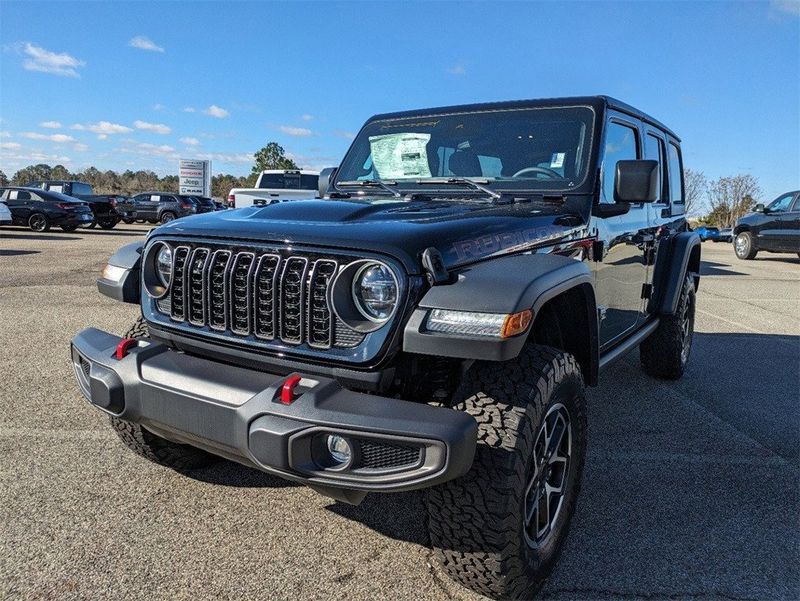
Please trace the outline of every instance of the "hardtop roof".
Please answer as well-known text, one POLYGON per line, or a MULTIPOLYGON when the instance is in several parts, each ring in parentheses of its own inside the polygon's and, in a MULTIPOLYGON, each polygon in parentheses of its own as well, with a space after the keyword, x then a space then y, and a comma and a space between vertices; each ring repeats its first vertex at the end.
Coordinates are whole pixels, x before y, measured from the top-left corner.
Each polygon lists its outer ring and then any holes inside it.
POLYGON ((597 110, 610 108, 642 120, 661 129, 678 141, 681 139, 669 128, 661 122, 644 112, 630 105, 612 97, 604 95, 584 96, 521 100, 466 104, 379 114, 371 117, 370 121, 422 116, 440 113, 483 111, 543 107, 549 107, 587 105, 597 110))

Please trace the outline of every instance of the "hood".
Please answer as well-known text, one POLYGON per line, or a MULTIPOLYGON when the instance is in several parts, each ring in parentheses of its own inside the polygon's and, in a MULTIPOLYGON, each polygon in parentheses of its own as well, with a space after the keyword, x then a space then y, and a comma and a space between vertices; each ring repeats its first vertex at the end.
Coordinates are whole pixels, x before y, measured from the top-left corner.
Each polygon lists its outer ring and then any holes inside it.
POLYGON ((152 235, 186 236, 243 241, 273 242, 306 246, 330 247, 353 251, 360 250, 389 255, 402 262, 409 273, 421 273, 420 255, 426 248, 435 247, 441 253, 447 268, 474 262, 490 256, 517 252, 538 246, 586 236, 586 227, 582 219, 559 205, 531 202, 502 205, 464 201, 398 201, 393 199, 360 197, 355 199, 309 200, 278 203, 264 207, 253 207, 205 214, 176 220, 158 228, 152 235))

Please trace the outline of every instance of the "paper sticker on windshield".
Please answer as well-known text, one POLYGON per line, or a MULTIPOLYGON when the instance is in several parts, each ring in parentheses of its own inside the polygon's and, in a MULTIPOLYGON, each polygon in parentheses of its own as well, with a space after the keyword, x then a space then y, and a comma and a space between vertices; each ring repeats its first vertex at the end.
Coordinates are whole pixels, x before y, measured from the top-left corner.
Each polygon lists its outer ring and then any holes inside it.
POLYGON ((553 169, 562 168, 564 163, 565 153, 553 153, 551 159, 550 168, 553 169))
POLYGON ((426 148, 431 136, 423 133, 396 133, 369 137, 373 165, 378 177, 384 179, 421 178, 431 177, 426 148))

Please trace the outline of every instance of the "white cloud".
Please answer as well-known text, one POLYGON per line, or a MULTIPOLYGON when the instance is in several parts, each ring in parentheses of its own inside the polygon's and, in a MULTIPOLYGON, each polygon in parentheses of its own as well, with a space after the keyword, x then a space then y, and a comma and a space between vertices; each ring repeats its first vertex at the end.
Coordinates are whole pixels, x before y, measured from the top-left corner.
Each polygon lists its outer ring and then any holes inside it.
POLYGON ((11 142, 3 142, 5 143, 0 143, 0 149, 14 150, 22 147, 19 143, 11 142))
POLYGON ((0 131, 0 138, 9 138, 13 136, 7 131, 0 131))
POLYGON ((152 106, 153 110, 158 111, 164 110, 166 108, 163 104, 157 103, 156 104, 152 106))
POLYGON ((196 109, 193 107, 185 107, 183 110, 183 112, 192 113, 196 112, 196 109))
POLYGON ((463 63, 459 63, 447 69, 447 72, 454 75, 465 75, 467 72, 465 65, 463 63))
POLYGON ((22 47, 21 51, 27 57, 23 62, 23 67, 27 70, 41 72, 68 77, 80 77, 77 68, 85 66, 86 63, 66 53, 57 53, 49 51, 41 47, 26 42, 22 47))
POLYGON ((49 141, 59 143, 74 142, 76 139, 71 136, 63 134, 56 134, 48 135, 35 132, 22 132, 18 135, 28 139, 49 141))
POLYGON ((128 133, 132 131, 132 128, 119 124, 114 123, 107 121, 101 121, 96 123, 84 125, 80 124, 75 124, 71 126, 71 129, 81 131, 85 130, 94 133, 106 136, 115 134, 128 133))
POLYGON ((771 0, 770 4, 772 8, 777 10, 781 12, 785 12, 796 16, 800 16, 800 2, 797 0, 771 0))
POLYGON ((56 121, 45 121, 40 123, 39 122, 39 126, 43 128, 55 129, 59 129, 63 126, 60 122, 56 121))
POLYGON ((89 146, 83 143, 76 143, 73 147, 74 151, 84 152, 88 150, 89 150, 89 146))
POLYGON ((145 122, 140 120, 136 120, 133 125, 138 129, 151 131, 158 134, 165 135, 171 133, 171 128, 166 125, 162 124, 157 124, 145 122))
POLYGON ((352 140, 356 137, 356 134, 353 132, 341 130, 338 130, 334 132, 337 137, 340 137, 345 139, 352 140))
POLYGON ((159 46, 147 37, 145 36, 136 36, 129 41, 128 45, 132 47, 148 51, 159 52, 164 53, 164 48, 159 46))
POLYGON ((282 132, 288 135, 298 137, 308 137, 313 135, 313 133, 310 129, 306 128, 295 127, 289 126, 280 126, 279 129, 282 132))
POLYGON ((229 112, 226 110, 216 105, 213 104, 203 111, 206 114, 218 118, 224 118, 229 116, 229 112))
POLYGON ((210 160, 222 163, 229 163, 252 164, 253 160, 253 153, 196 153, 197 158, 205 160, 210 160))
POLYGON ((99 134, 97 137, 98 140, 105 140, 108 138, 108 134, 99 134))
POLYGON ((310 114, 306 114, 302 115, 302 120, 308 122, 312 121, 314 118, 314 116, 310 114))
POLYGON ((71 163, 71 157, 52 154, 48 154, 38 151, 33 151, 28 153, 19 153, 15 154, 11 153, 2 153, 2 157, 5 161, 14 162, 22 161, 27 162, 34 161, 50 163, 71 163))
POLYGON ((200 141, 196 138, 192 137, 182 137, 179 141, 184 144, 190 146, 196 146, 200 145, 200 141))

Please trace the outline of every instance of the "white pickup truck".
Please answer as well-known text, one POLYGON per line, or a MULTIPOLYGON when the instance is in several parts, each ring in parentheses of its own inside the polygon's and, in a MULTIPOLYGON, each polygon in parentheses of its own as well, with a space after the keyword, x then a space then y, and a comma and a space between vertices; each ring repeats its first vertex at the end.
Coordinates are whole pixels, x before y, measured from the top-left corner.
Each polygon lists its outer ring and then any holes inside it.
POLYGON ((288 200, 312 199, 318 197, 318 187, 319 173, 315 171, 301 170, 264 170, 259 174, 255 188, 234 188, 230 190, 228 197, 228 207, 233 208, 241 208, 256 205, 267 205, 288 200))

